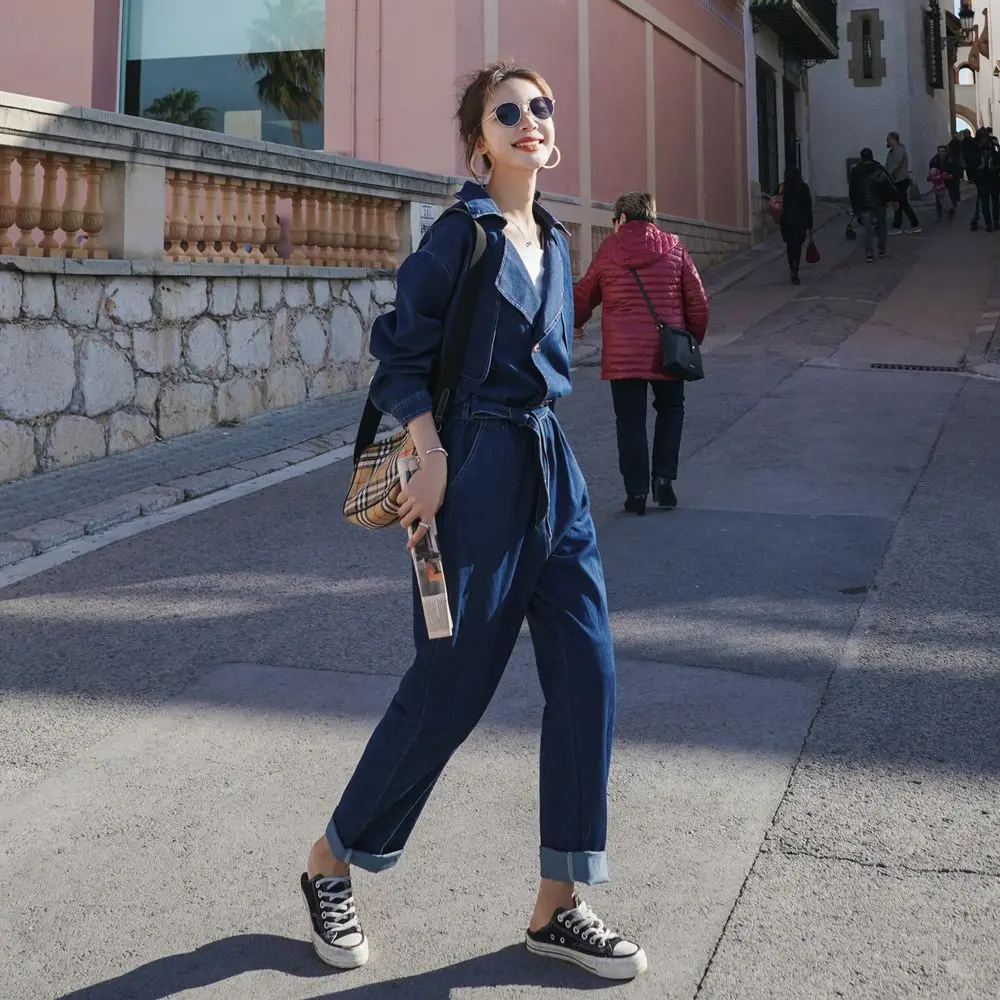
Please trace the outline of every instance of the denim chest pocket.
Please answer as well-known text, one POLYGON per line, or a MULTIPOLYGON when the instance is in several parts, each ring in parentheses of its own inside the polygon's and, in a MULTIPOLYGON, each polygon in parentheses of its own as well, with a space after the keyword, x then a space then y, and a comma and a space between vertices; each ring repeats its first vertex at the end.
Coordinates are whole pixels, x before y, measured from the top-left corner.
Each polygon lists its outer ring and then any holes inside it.
POLYGON ((462 379, 477 386, 485 381, 491 366, 500 312, 499 298, 495 295, 484 295, 477 306, 462 369, 462 379))

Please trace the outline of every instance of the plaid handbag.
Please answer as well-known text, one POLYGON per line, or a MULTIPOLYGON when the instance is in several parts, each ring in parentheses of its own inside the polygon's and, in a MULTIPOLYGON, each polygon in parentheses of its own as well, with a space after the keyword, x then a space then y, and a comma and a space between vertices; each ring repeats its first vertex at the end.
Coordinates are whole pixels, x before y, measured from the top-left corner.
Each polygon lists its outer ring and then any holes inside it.
MULTIPOLYGON (((400 483, 398 464, 400 457, 414 455, 415 449, 407 430, 403 429, 379 442, 375 442, 382 415, 373 402, 369 393, 359 426, 354 453, 354 471, 344 505, 344 515, 351 523, 371 529, 387 527, 398 522, 400 483)), ((462 285, 461 297, 450 329, 445 336, 435 384, 433 410, 436 424, 440 430, 450 401, 458 385, 482 279, 486 235, 481 225, 472 218, 475 229, 475 244, 462 285)), ((462 204, 450 208, 445 212, 466 211, 462 204)))

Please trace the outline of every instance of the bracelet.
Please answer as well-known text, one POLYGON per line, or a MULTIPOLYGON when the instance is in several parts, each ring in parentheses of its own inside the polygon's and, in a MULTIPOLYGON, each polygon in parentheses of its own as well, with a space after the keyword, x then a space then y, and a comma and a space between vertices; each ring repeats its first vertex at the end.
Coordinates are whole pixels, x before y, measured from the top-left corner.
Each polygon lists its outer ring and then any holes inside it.
POLYGON ((425 456, 429 455, 433 453, 442 453, 447 459, 448 455, 447 450, 442 447, 431 447, 424 452, 425 456))

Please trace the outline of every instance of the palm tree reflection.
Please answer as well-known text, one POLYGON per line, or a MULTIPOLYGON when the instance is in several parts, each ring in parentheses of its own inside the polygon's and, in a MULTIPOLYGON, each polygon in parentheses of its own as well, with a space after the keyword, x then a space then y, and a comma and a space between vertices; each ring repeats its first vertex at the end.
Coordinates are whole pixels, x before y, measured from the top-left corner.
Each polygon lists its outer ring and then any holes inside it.
POLYGON ((294 146, 304 147, 303 124, 319 121, 323 113, 324 49, 303 49, 299 47, 299 40, 312 34, 316 20, 322 22, 324 11, 317 0, 265 0, 267 16, 255 20, 250 31, 250 51, 239 57, 240 65, 258 75, 255 85, 258 100, 283 114, 289 122, 294 146))

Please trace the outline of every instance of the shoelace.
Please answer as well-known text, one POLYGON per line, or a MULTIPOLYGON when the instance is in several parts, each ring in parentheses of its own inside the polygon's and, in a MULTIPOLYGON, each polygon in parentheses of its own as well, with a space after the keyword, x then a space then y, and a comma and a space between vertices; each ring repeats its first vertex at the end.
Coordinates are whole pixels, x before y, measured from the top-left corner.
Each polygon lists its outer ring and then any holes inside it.
POLYGON ((350 885, 341 879, 328 878, 316 882, 315 885, 323 928, 329 931, 341 932, 352 929, 361 930, 350 885), (331 886, 341 886, 335 890, 331 886))
POLYGON ((581 901, 575 909, 561 914, 558 919, 585 942, 589 942, 603 948, 607 946, 609 942, 620 937, 617 932, 607 927, 604 923, 585 902, 581 901))

